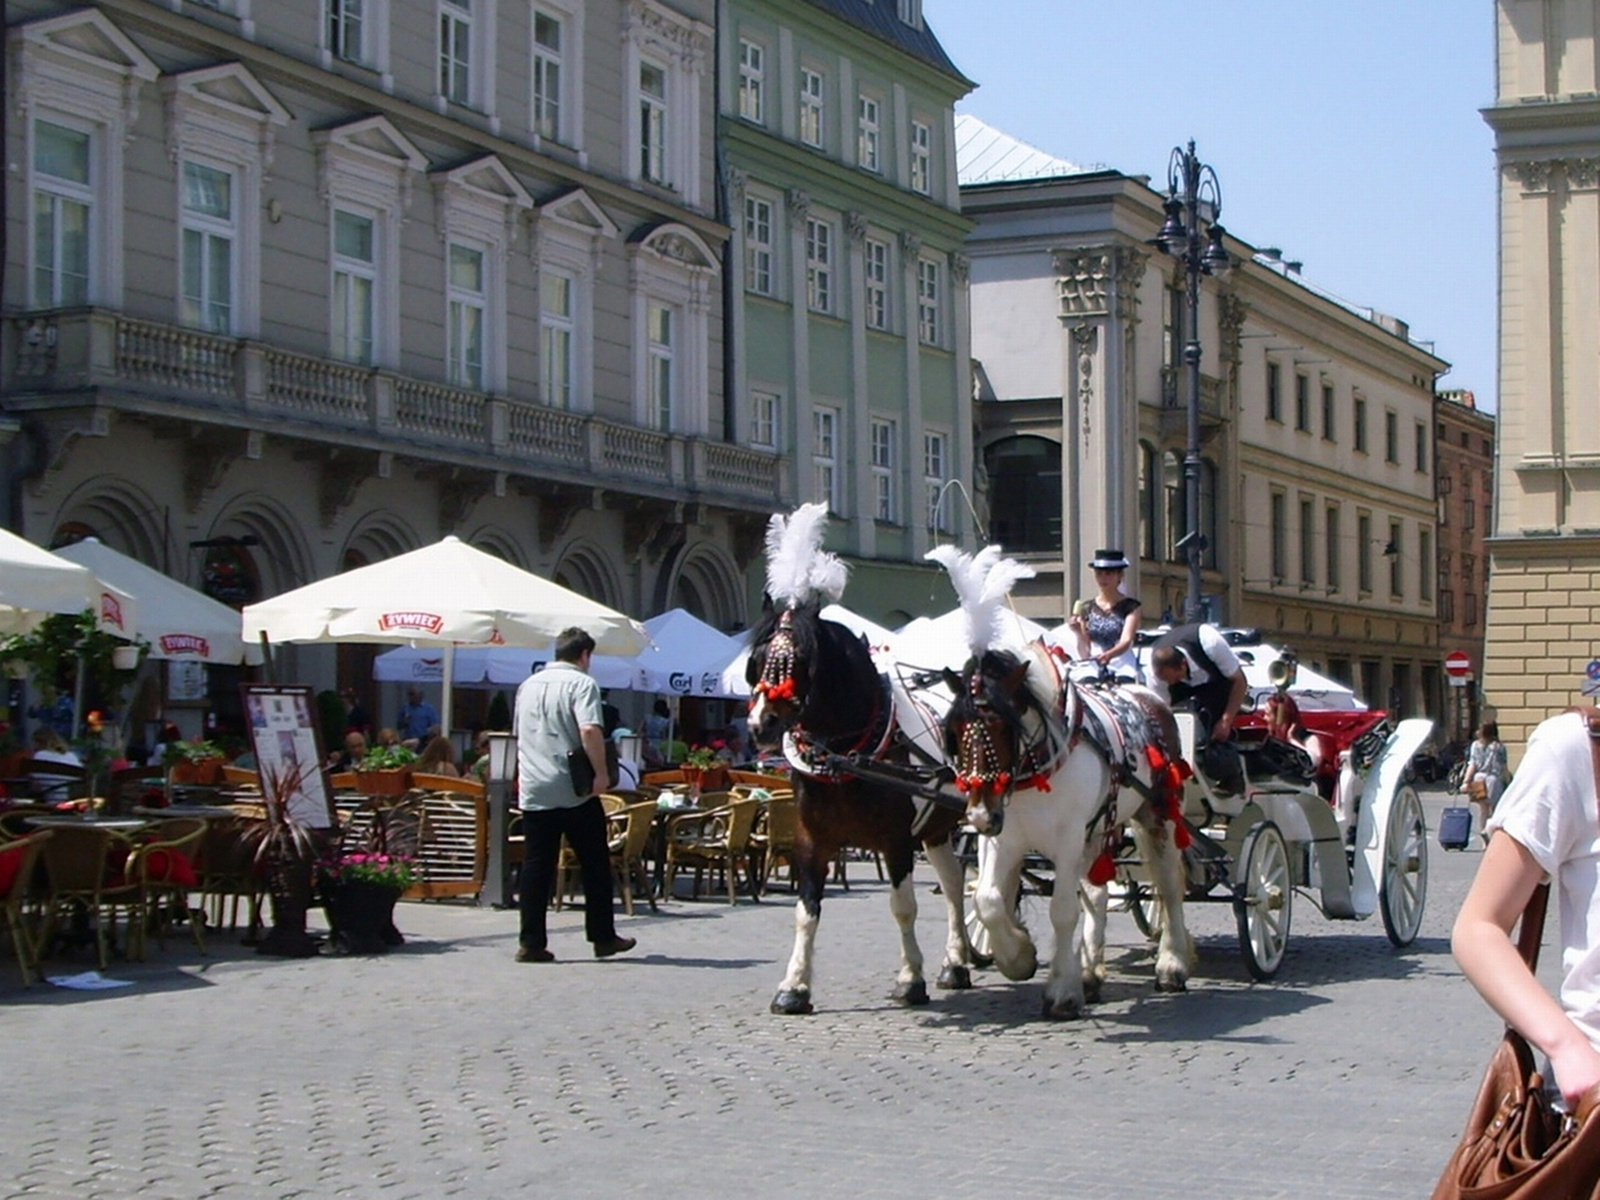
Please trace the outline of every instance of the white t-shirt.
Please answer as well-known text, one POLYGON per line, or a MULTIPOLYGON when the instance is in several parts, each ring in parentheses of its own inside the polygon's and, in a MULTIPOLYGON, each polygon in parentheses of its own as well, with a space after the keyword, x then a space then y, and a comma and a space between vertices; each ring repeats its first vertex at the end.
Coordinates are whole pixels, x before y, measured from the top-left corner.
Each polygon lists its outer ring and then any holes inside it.
POLYGON ((1587 724, 1581 714, 1564 713, 1540 723, 1530 738, 1526 754, 1486 828, 1503 831, 1523 846, 1554 882, 1560 917, 1560 941, 1563 975, 1559 996, 1562 1008, 1600 1050, 1600 816, 1587 724))

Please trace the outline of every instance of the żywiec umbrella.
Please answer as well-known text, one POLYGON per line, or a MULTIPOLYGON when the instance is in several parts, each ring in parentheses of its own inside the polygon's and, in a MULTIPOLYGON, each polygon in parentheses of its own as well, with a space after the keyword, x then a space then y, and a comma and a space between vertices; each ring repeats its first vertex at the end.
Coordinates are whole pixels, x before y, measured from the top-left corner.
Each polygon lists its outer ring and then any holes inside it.
POLYGON ((138 598, 137 618, 129 627, 128 636, 147 640, 151 659, 184 659, 223 664, 260 663, 260 646, 243 641, 239 612, 92 538, 58 549, 57 555, 89 569, 100 579, 138 598))
POLYGON ((129 638, 134 618, 134 597, 120 588, 103 583, 89 568, 62 558, 7 530, 0 529, 0 634, 28 633, 48 616, 60 613, 79 613, 87 609, 96 613, 104 632, 129 638))
MULTIPOLYGON (((595 639, 599 653, 626 655, 641 651, 649 640, 642 625, 628 616, 450 537, 430 546, 336 575, 244 608, 242 626, 247 641, 265 637, 274 642, 356 642, 437 646, 445 651, 444 678, 452 676, 450 660, 457 645, 541 646, 569 627, 583 628, 595 639)), ((450 690, 443 690, 442 726, 450 728, 450 690)))

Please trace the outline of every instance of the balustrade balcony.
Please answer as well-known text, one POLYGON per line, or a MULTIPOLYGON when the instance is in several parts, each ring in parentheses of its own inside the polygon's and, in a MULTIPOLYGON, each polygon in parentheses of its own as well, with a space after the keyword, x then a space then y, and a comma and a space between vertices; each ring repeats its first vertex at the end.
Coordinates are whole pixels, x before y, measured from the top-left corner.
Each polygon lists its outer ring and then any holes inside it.
POLYGON ((787 466, 778 455, 726 442, 661 431, 546 406, 523 398, 496 395, 98 309, 77 309, 13 315, 5 325, 6 405, 17 411, 83 406, 88 393, 96 406, 156 416, 244 426, 296 439, 367 448, 539 478, 770 510, 790 500, 787 466))

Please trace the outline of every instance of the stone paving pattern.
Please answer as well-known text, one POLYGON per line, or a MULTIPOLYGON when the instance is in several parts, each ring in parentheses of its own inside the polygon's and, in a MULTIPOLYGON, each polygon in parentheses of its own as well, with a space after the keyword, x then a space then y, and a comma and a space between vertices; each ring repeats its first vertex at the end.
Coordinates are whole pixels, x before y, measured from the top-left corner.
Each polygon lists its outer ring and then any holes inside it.
MULTIPOLYGON (((1211 1198, 1426 1196, 1457 1134, 1500 1026, 1449 959, 1448 928, 1481 855, 1443 852, 1432 842, 1428 906, 1418 942, 1393 951, 1377 916, 1360 923, 1327 921, 1297 896, 1289 952, 1278 980, 1256 985, 1243 969, 1230 905, 1190 905, 1202 958, 1187 995, 1156 995, 1150 955, 1128 914, 1112 914, 1106 999, 1077 1024, 1039 1020, 1040 980, 1015 985, 986 970, 973 992, 937 992, 930 1007, 906 1011, 889 1002, 898 938, 871 865, 852 865, 852 891, 829 890, 818 940, 815 1016, 783 1019, 766 1012, 791 947, 793 906, 781 891, 759 904, 677 901, 618 923, 641 944, 631 956, 594 961, 572 908, 551 916, 555 965, 514 964, 516 914, 462 906, 402 904, 396 916, 410 944, 386 958, 266 961, 214 933, 206 958, 175 937, 145 964, 114 964, 109 974, 136 986, 102 993, 20 987, 13 962, 0 958, 0 1059, 9 1097, 0 1114, 0 1197, 280 1198, 612 1195, 813 1197, 822 1194, 1052 1197, 1095 1194, 1211 1198)), ((943 911, 925 866, 919 868, 919 935, 935 974, 943 911)), ((94 965, 82 954, 46 967, 70 975, 94 965)), ((1443 795, 1424 795, 1432 829, 1443 795)))

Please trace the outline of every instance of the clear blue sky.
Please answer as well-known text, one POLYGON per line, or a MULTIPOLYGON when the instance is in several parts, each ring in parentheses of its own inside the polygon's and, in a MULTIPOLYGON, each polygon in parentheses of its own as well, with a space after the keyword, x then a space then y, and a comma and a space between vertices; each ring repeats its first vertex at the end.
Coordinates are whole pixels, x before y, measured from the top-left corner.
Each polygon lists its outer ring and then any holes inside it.
POLYGON ((1178 0, 924 0, 924 15, 959 68, 980 86, 957 107, 1014 136, 1084 166, 1103 166, 1164 181, 1171 148, 1192 138, 1223 184, 1223 224, 1253 246, 1275 246, 1304 263, 1303 278, 1351 303, 1394 314, 1453 367, 1440 386, 1474 391, 1482 408, 1496 406, 1495 176, 1492 137, 1478 110, 1494 101, 1494 6, 1491 0, 1456 0, 1447 4, 1362 0, 1222 0, 1197 5, 1178 0))

